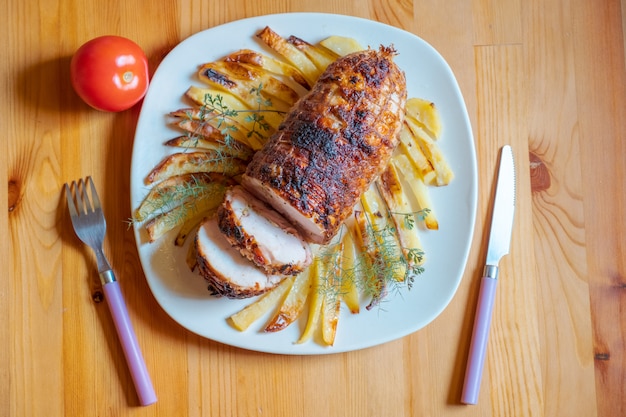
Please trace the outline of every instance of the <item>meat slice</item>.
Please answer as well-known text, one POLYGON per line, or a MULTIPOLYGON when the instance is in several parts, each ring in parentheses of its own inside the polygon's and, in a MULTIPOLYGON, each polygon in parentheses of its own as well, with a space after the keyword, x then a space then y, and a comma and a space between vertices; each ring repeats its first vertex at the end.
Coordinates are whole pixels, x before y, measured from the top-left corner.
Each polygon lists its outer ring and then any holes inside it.
POLYGON ((229 242, 247 258, 259 267, 269 274, 294 275, 304 270, 313 261, 310 247, 303 239, 297 230, 278 213, 256 198, 240 186, 236 186, 229 189, 225 195, 224 200, 218 209, 218 223, 221 231, 229 242))
POLYGON ((278 285, 285 276, 267 275, 247 259, 241 256, 238 250, 229 243, 219 229, 217 219, 212 217, 201 224, 195 239, 199 272, 207 281, 213 295, 237 299, 247 298, 262 294, 278 285))
POLYGON ((242 179, 243 186, 269 204, 299 229, 306 240, 313 243, 325 244, 329 242, 352 211, 357 200, 386 166, 399 141, 398 134, 403 122, 406 97, 405 75, 392 60, 395 53, 392 47, 382 47, 378 50, 362 51, 340 58, 328 67, 308 94, 303 97, 286 116, 278 130, 252 159, 242 179))

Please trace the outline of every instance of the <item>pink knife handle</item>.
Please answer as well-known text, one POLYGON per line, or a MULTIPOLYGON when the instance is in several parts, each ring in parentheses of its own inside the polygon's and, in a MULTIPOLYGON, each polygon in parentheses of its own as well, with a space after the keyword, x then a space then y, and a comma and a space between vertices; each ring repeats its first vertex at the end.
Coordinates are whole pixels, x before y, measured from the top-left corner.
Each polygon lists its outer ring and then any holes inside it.
POLYGON ((465 404, 476 404, 478 397, 484 364, 485 357, 496 290, 497 279, 492 277, 482 277, 471 342, 466 371, 462 397, 461 401, 465 404))
POLYGON ((157 398, 141 352, 128 313, 124 299, 117 281, 112 281, 103 285, 103 289, 124 353, 138 396, 141 405, 145 406, 156 402, 157 398))

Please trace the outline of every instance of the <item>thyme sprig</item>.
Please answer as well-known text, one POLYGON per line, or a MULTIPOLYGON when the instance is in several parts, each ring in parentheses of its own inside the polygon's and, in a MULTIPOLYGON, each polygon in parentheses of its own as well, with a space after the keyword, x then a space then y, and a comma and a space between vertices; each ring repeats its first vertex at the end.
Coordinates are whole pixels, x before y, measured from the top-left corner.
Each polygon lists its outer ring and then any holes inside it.
MULTIPOLYGON (((263 143, 268 139, 268 134, 271 130, 271 126, 265 118, 265 113, 276 113, 284 116, 285 112, 274 108, 271 100, 263 96, 263 83, 258 86, 251 89, 250 93, 254 95, 254 100, 257 106, 255 109, 235 109, 230 107, 225 103, 223 95, 209 93, 205 94, 203 105, 200 107, 198 117, 201 122, 201 127, 208 123, 217 128, 223 137, 224 144, 228 146, 233 144, 236 139, 232 136, 239 130, 237 120, 241 115, 244 115, 244 121, 251 124, 251 129, 245 133, 247 138, 255 137, 263 143)), ((188 117, 194 117, 190 113, 188 117)))

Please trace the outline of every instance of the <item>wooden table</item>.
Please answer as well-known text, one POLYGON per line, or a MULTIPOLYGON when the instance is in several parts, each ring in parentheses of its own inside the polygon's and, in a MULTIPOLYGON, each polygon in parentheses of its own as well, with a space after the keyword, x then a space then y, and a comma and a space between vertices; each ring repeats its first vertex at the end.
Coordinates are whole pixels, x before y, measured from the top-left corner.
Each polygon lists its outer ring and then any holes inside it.
POLYGON ((255 0, 205 1, 78 1, 11 0, 1 6, 2 85, 0 95, 1 169, 0 199, 9 203, 0 221, 0 255, 6 272, 0 283, 0 377, 0 416, 120 416, 125 415, 210 416, 626 416, 626 182, 626 77, 624 53, 626 2, 615 0, 445 1, 392 1, 316 1, 262 2, 255 0), (153 72, 168 51, 188 36, 221 23, 262 14, 302 11, 340 13, 381 21, 415 33, 437 48, 454 70, 465 97, 474 131, 479 169, 479 201, 475 236, 463 281, 451 304, 434 322, 415 334, 374 348, 337 355, 291 357, 245 351, 206 340, 180 327, 157 305, 144 279, 132 232, 128 227, 130 158, 139 107, 120 113, 102 113, 90 109, 71 91, 68 61, 80 44, 98 35, 115 34, 132 38, 145 49, 153 72), (96 178, 109 222, 107 250, 120 280, 159 399, 157 404, 142 409, 138 403, 105 303, 94 302, 99 290, 90 252, 74 237, 66 211, 61 184, 89 173, 96 178), (486 240, 484 236, 498 146, 512 144, 518 169, 517 211, 511 255, 503 259, 486 367, 478 406, 463 406, 459 402, 486 240))

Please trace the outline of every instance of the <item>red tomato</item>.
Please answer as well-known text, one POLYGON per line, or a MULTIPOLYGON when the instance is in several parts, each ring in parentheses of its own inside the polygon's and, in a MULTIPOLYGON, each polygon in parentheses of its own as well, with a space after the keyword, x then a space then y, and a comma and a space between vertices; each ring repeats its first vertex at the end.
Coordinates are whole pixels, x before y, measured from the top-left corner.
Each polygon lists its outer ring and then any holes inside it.
POLYGON ((103 36, 91 40, 80 47, 72 57, 70 70, 72 85, 79 96, 88 104, 98 110, 115 112, 129 109, 143 98, 147 90, 149 81, 148 67, 146 55, 138 45, 129 39, 117 36, 103 36))

